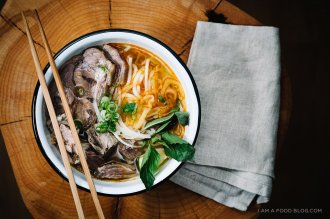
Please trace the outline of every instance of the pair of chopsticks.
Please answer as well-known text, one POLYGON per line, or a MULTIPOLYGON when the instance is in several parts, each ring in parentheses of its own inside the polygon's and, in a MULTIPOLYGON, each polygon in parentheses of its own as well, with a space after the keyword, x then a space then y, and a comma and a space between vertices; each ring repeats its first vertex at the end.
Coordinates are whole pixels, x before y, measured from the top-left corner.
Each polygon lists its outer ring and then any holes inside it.
MULTIPOLYGON (((27 21, 23 12, 21 12, 26 28, 26 32, 31 49, 32 54, 38 77, 44 96, 46 104, 54 130, 66 171, 68 177, 71 190, 79 218, 85 218, 74 179, 68 156, 65 147, 64 142, 59 126, 49 92, 34 44, 32 38, 27 21)), ((99 218, 104 219, 104 215, 99 201, 97 195, 96 191, 84 154, 74 122, 66 97, 62 83, 56 66, 50 50, 49 45, 39 18, 37 11, 35 11, 35 16, 42 38, 49 61, 53 74, 55 81, 62 103, 75 144, 77 148, 78 155, 90 189, 93 201, 95 205, 97 213, 99 218)))

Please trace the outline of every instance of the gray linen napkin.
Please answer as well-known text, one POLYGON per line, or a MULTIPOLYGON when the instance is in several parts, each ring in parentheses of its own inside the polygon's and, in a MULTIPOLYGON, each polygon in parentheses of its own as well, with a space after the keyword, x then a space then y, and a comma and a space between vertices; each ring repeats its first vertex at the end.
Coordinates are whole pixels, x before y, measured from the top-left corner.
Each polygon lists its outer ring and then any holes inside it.
POLYGON ((276 139, 279 113, 280 71, 280 55, 278 29, 273 27, 259 27, 219 24, 207 22, 198 22, 189 57, 188 66, 194 77, 199 91, 201 103, 201 123, 199 135, 195 146, 196 150, 194 161, 185 164, 170 180, 184 187, 223 204, 241 210, 246 210, 256 196, 257 203, 264 203, 269 201, 274 175, 274 161, 276 146, 276 139))

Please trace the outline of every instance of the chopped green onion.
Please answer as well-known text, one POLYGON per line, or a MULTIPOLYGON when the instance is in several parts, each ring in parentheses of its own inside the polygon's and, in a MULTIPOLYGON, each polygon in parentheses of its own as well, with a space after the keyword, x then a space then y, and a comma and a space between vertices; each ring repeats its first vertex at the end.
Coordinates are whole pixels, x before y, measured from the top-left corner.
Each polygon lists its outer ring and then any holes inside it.
POLYGON ((100 67, 102 71, 106 73, 109 71, 107 65, 103 64, 105 65, 98 65, 99 69, 100 67))

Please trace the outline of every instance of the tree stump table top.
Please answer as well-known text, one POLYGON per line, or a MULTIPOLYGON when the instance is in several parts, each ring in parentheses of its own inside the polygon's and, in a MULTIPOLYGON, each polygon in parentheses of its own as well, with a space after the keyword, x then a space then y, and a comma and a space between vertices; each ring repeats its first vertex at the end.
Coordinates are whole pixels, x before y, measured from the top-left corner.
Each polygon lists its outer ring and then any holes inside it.
MULTIPOLYGON (((186 62, 188 58, 197 20, 224 19, 218 14, 222 13, 227 18, 227 22, 232 24, 253 25, 261 25, 261 23, 228 2, 220 0, 182 0, 164 1, 152 0, 139 1, 127 0, 101 0, 97 1, 79 0, 60 0, 56 1, 44 0, 8 0, 1 11, 0 26, 0 122, 1 130, 19 188, 25 204, 32 215, 36 218, 76 218, 77 215, 68 183, 54 171, 43 156, 38 147, 33 133, 31 111, 33 93, 37 82, 37 77, 20 12, 25 10, 41 63, 44 67, 48 63, 37 26, 29 10, 37 9, 53 53, 59 51, 64 45, 78 37, 90 32, 102 29, 122 28, 136 30, 150 35, 162 41, 170 47, 186 62)), ((227 207, 167 181, 151 191, 136 195, 124 197, 99 197, 106 218, 221 218, 255 218, 258 214, 258 207, 255 203, 246 213, 227 207)), ((287 75, 282 76, 282 89, 281 110, 279 132, 279 145, 281 143, 287 127, 291 107, 287 75)), ((87 191, 78 190, 86 218, 96 218, 97 216, 91 196, 87 191)))

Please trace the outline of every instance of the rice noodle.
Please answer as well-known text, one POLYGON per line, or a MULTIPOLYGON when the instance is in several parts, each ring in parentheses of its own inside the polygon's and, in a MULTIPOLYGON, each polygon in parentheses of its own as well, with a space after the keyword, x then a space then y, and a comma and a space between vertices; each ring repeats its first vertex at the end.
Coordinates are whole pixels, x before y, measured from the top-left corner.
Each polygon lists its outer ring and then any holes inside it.
POLYGON ((178 96, 176 90, 172 88, 168 88, 165 90, 164 97, 167 99, 173 99, 174 101, 176 100, 178 96))
POLYGON ((143 82, 144 76, 142 75, 143 74, 139 75, 138 83, 141 84, 142 80, 143 82))
POLYGON ((149 86, 148 81, 149 80, 148 77, 149 71, 148 73, 149 69, 149 65, 150 59, 146 59, 145 66, 144 82, 145 89, 146 91, 149 90, 149 86))
MULTIPOLYGON (((118 91, 118 96, 121 100, 117 100, 121 107, 123 107, 128 103, 135 103, 137 107, 135 112, 131 114, 123 113, 121 123, 126 125, 118 125, 118 129, 123 133, 122 135, 116 132, 117 135, 125 140, 124 138, 137 140, 136 137, 143 139, 145 134, 150 134, 145 132, 148 130, 141 131, 147 122, 148 121, 168 115, 178 100, 183 111, 185 111, 186 107, 184 91, 180 82, 173 72, 160 60, 154 55, 139 49, 135 49, 133 45, 132 47, 126 55, 126 59, 128 66, 128 74, 127 81, 124 86, 121 86, 121 92, 118 91), (166 102, 160 101, 160 97, 163 97, 166 102)), ((181 129, 177 128, 177 132, 183 133, 181 129)))
POLYGON ((161 93, 164 97, 165 95, 166 89, 170 86, 171 86, 176 89, 179 95, 179 97, 184 97, 184 93, 180 84, 179 81, 175 80, 171 78, 172 79, 167 79, 165 80, 161 90, 161 93))
POLYGON ((136 97, 140 97, 138 90, 137 92, 137 87, 135 86, 133 86, 133 93, 136 97))
POLYGON ((140 78, 141 74, 140 70, 139 70, 134 77, 133 82, 133 86, 137 84, 140 78))
POLYGON ((131 65, 133 66, 133 78, 135 76, 138 70, 138 68, 136 64, 131 65))
POLYGON ((136 130, 141 128, 145 120, 146 116, 151 109, 152 108, 145 108, 140 116, 138 122, 134 124, 133 128, 136 129, 136 130))
POLYGON ((125 93, 121 95, 121 98, 127 98, 132 99, 136 99, 136 96, 132 95, 134 94, 127 93, 125 93))
POLYGON ((147 80, 148 88, 145 90, 149 90, 151 86, 151 79, 154 74, 154 70, 153 69, 150 73, 150 74, 147 80))
POLYGON ((128 55, 127 60, 129 67, 127 80, 126 85, 128 85, 130 83, 132 75, 132 61, 133 59, 130 55, 129 57, 128 55))
POLYGON ((148 113, 146 118, 150 118, 155 116, 159 114, 160 109, 158 106, 157 108, 153 108, 153 109, 148 112, 150 113, 148 113))
POLYGON ((147 106, 148 108, 152 108, 152 106, 154 102, 154 96, 152 95, 147 95, 143 97, 142 100, 143 104, 147 106))
POLYGON ((126 85, 121 89, 123 94, 131 90, 133 86, 132 84, 128 84, 130 85, 126 85))

